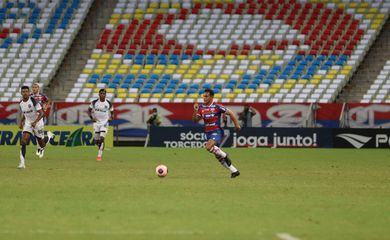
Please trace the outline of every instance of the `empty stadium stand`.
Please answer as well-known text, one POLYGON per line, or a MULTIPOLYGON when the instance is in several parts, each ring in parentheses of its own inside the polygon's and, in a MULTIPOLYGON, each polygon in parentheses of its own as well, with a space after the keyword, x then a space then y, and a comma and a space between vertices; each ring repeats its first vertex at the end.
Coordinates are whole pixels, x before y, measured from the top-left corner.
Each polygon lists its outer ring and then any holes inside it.
POLYGON ((62 0, 58 1, 38 0, 36 1, 0 1, 0 101, 18 101, 20 98, 19 92, 20 87, 24 84, 30 85, 34 82, 38 82, 44 85, 50 82, 65 55, 80 27, 92 1, 93 0, 62 0))
POLYGON ((197 100, 205 88, 212 88, 217 92, 216 98, 224 102, 333 102, 356 70, 388 17, 389 3, 385 1, 366 2, 348 1, 286 1, 282 0, 250 1, 132 1, 120 0, 117 5, 86 65, 67 97, 65 101, 89 101, 99 88, 107 88, 109 98, 116 102, 192 102, 197 100))

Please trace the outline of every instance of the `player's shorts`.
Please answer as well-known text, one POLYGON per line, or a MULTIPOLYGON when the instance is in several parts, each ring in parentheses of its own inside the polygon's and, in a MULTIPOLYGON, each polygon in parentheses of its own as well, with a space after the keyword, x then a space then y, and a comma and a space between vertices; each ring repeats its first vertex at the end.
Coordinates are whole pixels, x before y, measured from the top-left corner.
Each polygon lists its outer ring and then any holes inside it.
POLYGON ((105 124, 99 123, 95 123, 97 122, 93 123, 94 132, 95 134, 94 136, 95 140, 101 139, 99 138, 101 137, 105 138, 108 131, 108 125, 110 124, 106 123, 105 124))
POLYGON ((31 122, 26 121, 23 127, 23 132, 28 132, 32 134, 34 134, 34 136, 41 139, 44 138, 44 123, 42 119, 35 125, 34 129, 31 125, 31 122))
POLYGON ((207 140, 211 139, 215 141, 215 145, 217 146, 221 146, 220 145, 222 141, 222 139, 224 135, 224 133, 222 129, 218 129, 213 131, 207 132, 206 133, 207 140))

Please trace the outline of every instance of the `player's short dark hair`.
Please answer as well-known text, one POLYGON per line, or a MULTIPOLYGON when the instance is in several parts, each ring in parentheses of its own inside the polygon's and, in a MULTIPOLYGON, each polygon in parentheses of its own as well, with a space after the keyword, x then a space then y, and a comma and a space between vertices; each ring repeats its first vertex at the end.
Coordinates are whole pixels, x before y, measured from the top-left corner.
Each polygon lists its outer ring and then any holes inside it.
POLYGON ((214 96, 214 91, 211 89, 205 89, 204 93, 205 91, 205 93, 208 92, 210 96, 214 97, 212 96, 214 96))
POLYGON ((104 89, 100 89, 99 92, 100 93, 104 92, 105 94, 106 92, 106 90, 104 89))
POLYGON ((29 87, 25 85, 21 87, 21 90, 25 89, 29 90, 29 87))

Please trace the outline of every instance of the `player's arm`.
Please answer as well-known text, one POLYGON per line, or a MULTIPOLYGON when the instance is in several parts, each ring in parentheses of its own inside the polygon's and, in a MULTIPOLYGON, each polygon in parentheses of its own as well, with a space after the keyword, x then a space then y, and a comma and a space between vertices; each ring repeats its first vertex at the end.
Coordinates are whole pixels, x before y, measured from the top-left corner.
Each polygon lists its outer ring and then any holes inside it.
POLYGON ((194 111, 193 109, 192 120, 194 122, 199 122, 201 120, 201 116, 198 113, 199 107, 198 103, 196 103, 193 105, 194 111))
POLYGON ((96 122, 96 120, 92 115, 92 109, 90 106, 88 109, 88 115, 90 119, 94 122, 96 122))
POLYGON ((24 114, 20 114, 22 115, 21 118, 19 125, 19 128, 22 129, 23 129, 24 124, 25 122, 25 118, 24 114))
POLYGON ((234 113, 229 109, 227 109, 226 114, 230 117, 234 124, 236 129, 236 131, 238 131, 242 128, 241 127, 234 113))
POLYGON ((112 111, 114 110, 110 111, 110 115, 109 122, 111 122, 113 120, 114 116, 114 111, 112 111))
POLYGON ((38 115, 35 121, 30 124, 32 125, 30 126, 35 127, 36 123, 42 119, 44 115, 43 109, 39 109, 38 111, 38 115))

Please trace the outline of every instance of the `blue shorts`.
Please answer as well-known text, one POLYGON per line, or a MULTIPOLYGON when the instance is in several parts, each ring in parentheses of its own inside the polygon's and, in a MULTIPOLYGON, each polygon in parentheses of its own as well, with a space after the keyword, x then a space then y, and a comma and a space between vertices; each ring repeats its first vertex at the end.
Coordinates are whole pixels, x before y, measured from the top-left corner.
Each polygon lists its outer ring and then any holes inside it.
POLYGON ((215 141, 215 145, 217 146, 221 146, 220 145, 222 141, 222 139, 224 135, 224 133, 222 129, 218 129, 213 131, 207 132, 206 133, 207 140, 211 139, 215 141))

